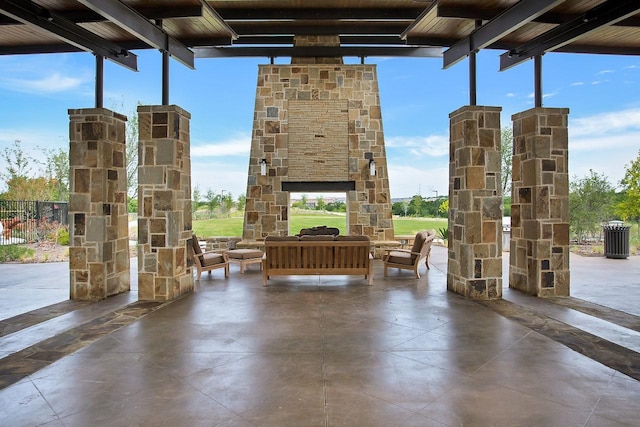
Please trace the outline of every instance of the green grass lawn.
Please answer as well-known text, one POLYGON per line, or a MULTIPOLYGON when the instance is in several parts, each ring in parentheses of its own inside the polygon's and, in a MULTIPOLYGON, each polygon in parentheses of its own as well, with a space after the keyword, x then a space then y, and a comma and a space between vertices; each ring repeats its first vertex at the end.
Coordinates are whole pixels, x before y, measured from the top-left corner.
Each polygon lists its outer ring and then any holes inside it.
MULTIPOLYGON (((238 217, 210 219, 193 221, 193 230, 196 235, 203 238, 218 236, 242 236, 243 217, 238 217)), ((308 228, 321 225, 338 228, 342 234, 347 234, 346 229, 346 216, 343 214, 306 214, 293 214, 290 219, 290 234, 297 234, 301 228, 308 228)), ((408 218, 394 218, 394 231, 396 235, 412 235, 422 230, 433 230, 437 231, 440 228, 447 227, 447 218, 408 218)))

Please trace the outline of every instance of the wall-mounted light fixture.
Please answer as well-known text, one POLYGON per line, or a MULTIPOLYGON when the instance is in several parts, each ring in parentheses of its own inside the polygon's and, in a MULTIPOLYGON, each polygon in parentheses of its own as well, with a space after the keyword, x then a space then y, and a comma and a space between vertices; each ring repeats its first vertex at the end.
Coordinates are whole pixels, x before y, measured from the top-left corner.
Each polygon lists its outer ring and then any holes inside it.
POLYGON ((369 162, 369 175, 371 176, 375 176, 376 174, 376 166, 375 161, 374 159, 370 159, 369 162))
POLYGON ((260 174, 263 176, 265 176, 267 171, 267 162, 266 158, 263 158, 260 163, 260 174))

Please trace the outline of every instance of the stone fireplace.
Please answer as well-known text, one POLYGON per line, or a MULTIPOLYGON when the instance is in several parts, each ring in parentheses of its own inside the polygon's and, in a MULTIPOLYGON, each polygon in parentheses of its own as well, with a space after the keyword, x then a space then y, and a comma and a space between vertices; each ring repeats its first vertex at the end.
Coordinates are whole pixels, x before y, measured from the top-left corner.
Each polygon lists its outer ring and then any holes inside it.
POLYGON ((243 240, 261 240, 270 235, 287 235, 289 231, 289 193, 345 192, 347 207, 347 230, 341 230, 341 234, 366 235, 373 240, 391 240, 394 236, 379 92, 375 65, 353 65, 317 63, 300 63, 294 60, 292 65, 263 65, 259 67, 247 185, 243 240))

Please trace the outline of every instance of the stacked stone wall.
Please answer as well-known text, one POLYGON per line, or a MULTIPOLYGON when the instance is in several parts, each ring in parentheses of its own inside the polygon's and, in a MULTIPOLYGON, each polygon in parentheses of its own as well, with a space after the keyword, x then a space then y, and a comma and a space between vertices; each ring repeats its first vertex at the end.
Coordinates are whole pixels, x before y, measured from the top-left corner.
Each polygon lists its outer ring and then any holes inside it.
POLYGON ((568 127, 568 109, 546 108, 535 108, 513 116, 514 142, 511 233, 509 286, 539 297, 569 296, 569 240, 568 127))
MULTIPOLYGON (((377 74, 375 65, 264 65, 259 67, 250 158, 249 163, 243 238, 249 240, 261 240, 270 235, 287 235, 289 231, 289 193, 283 190, 283 183, 295 181, 321 181, 325 183, 344 181, 352 182, 355 189, 346 191, 348 215, 348 234, 369 236, 373 240, 393 240, 393 227, 377 74), (345 147, 347 158, 342 169, 336 168, 329 174, 318 166, 328 158, 308 151, 308 166, 303 177, 299 171, 293 180, 290 176, 289 167, 290 152, 294 151, 303 152, 304 146, 291 146, 306 140, 297 133, 292 140, 289 130, 289 103, 296 104, 297 119, 304 118, 304 108, 335 106, 334 117, 339 117, 344 109, 344 136, 339 136, 342 129, 333 122, 330 128, 324 120, 309 120, 306 125, 309 129, 307 140, 329 147, 322 152, 336 152, 345 147), (369 165, 370 158, 376 162, 376 176, 370 176, 369 165), (267 162, 266 175, 261 174, 261 159, 267 162)), ((297 122, 297 129, 304 128, 304 124, 297 122)))
POLYGON ((138 110, 139 140, 138 199, 138 283, 140 300, 172 300, 193 291, 194 284, 192 272, 193 261, 191 248, 192 228, 191 195, 190 134, 190 114, 176 106, 139 106, 138 110))
POLYGON ((500 298, 502 294, 502 211, 500 136, 500 107, 462 107, 450 114, 449 229, 449 236, 447 286, 449 290, 473 299, 493 299, 500 298))
POLYGON ((70 232, 69 264, 70 274, 70 298, 77 300, 97 300, 130 290, 130 274, 127 202, 125 116, 101 108, 93 109, 70 109, 70 148, 69 153, 70 175, 70 198, 69 202, 70 232))

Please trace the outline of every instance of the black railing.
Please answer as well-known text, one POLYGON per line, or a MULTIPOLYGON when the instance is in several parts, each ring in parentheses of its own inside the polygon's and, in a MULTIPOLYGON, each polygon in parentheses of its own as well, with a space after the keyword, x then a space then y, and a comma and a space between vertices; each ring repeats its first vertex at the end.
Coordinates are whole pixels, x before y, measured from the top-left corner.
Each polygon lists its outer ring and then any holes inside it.
POLYGON ((28 242, 34 242, 42 239, 42 234, 58 226, 68 226, 68 202, 36 201, 14 201, 0 200, 0 220, 2 220, 3 230, 3 236, 5 240, 10 238, 19 239, 28 242))

